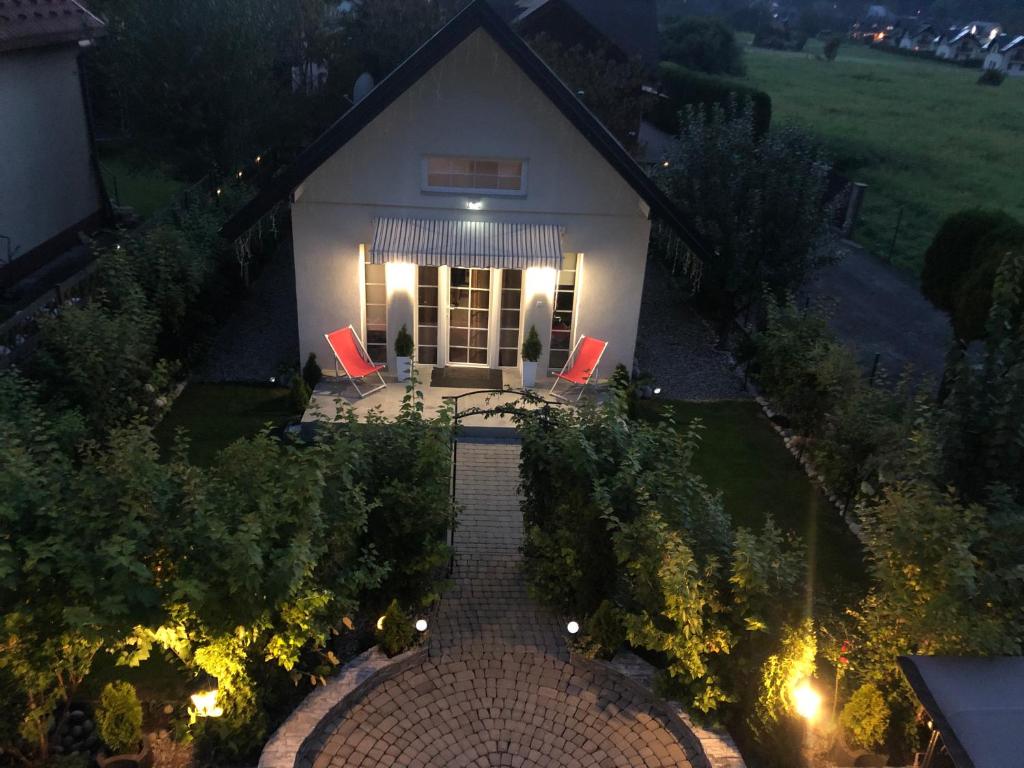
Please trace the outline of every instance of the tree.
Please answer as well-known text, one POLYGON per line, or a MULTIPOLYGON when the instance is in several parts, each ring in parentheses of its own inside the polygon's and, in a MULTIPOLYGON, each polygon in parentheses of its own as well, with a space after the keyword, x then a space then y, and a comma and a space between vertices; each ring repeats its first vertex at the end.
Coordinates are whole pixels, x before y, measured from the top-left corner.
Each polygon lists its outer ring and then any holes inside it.
POLYGON ((823 53, 827 62, 832 62, 836 59, 841 43, 841 38, 837 37, 831 37, 825 44, 823 48, 823 53))
POLYGON ((687 108, 668 166, 659 171, 659 181, 671 198, 689 215, 698 231, 716 250, 705 262, 702 289, 719 316, 719 337, 724 343, 737 316, 754 306, 766 290, 777 298, 796 292, 813 270, 835 259, 834 236, 829 225, 831 208, 824 203, 828 166, 816 145, 803 133, 792 127, 774 128, 761 138, 756 134, 750 102, 732 103, 729 107, 687 108))
POLYGON ((745 71, 741 50, 731 29, 719 20, 699 17, 688 17, 670 23, 661 30, 661 51, 663 60, 670 61, 685 67, 711 74, 743 75, 745 71))
POLYGON ((359 0, 345 23, 344 32, 348 44, 354 48, 356 60, 362 71, 367 71, 376 79, 382 79, 440 28, 445 20, 445 14, 437 0, 421 0, 415 3, 404 0, 359 0))

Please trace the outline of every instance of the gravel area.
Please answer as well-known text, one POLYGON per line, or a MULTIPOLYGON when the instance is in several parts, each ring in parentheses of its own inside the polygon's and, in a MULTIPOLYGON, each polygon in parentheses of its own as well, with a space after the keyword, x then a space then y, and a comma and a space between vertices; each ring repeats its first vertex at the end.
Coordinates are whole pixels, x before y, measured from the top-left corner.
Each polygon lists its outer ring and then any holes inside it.
POLYGON ((286 239, 270 262, 264 266, 246 298, 220 330, 213 341, 206 360, 193 377, 197 382, 265 382, 272 376, 278 375, 282 367, 298 365, 299 349, 294 271, 290 238, 286 239))
POLYGON ((676 288, 674 279, 660 262, 648 258, 637 342, 637 357, 640 370, 653 376, 656 385, 662 388, 661 396, 672 399, 697 400, 748 399, 749 395, 740 378, 732 368, 729 355, 715 348, 716 335, 698 314, 685 294, 676 288))

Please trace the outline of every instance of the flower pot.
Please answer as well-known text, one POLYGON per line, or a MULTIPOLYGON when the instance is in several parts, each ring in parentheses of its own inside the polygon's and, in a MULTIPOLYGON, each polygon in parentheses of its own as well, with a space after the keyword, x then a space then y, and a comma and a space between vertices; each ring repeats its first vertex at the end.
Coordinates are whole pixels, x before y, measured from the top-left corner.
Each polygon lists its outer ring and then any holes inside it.
POLYGON ((407 381, 411 376, 411 357, 396 356, 396 379, 400 382, 407 381))
POLYGON ((521 362, 522 386, 525 389, 534 387, 536 382, 537 362, 535 361, 530 361, 524 360, 521 362))
POLYGON ((140 752, 133 754, 108 755, 101 753, 96 756, 96 761, 99 768, 150 768, 153 764, 153 756, 148 739, 144 738, 140 746, 140 752))

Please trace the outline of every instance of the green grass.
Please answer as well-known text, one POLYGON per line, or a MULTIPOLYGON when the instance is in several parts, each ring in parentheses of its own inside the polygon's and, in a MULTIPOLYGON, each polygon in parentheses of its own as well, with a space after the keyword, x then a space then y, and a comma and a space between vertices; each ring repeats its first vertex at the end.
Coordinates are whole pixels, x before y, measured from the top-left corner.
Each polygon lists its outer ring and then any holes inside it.
POLYGON ((145 219, 171 202, 175 196, 187 186, 186 182, 176 178, 170 169, 138 157, 129 151, 102 150, 99 161, 108 196, 120 205, 132 207, 141 219, 145 219))
POLYGON ((185 428, 190 439, 190 457, 193 462, 204 465, 210 464, 217 452, 240 438, 253 436, 269 424, 276 429, 295 417, 290 406, 288 388, 255 385, 193 384, 185 389, 156 429, 156 436, 164 451, 170 451, 178 428, 185 428))
POLYGON ((1009 78, 999 87, 977 86, 978 70, 897 55, 844 41, 834 63, 814 58, 822 50, 820 41, 810 39, 804 52, 794 53, 746 47, 747 76, 741 81, 770 93, 773 103, 773 120, 797 122, 819 134, 842 172, 869 185, 855 238, 878 256, 887 258, 900 207, 904 212, 892 263, 919 273, 923 253, 943 218, 954 211, 976 206, 996 206, 1024 220, 1024 198, 1015 169, 1024 153, 1024 78, 1009 78))
POLYGON ((656 420, 668 414, 679 424, 684 425, 699 417, 704 427, 701 446, 694 459, 693 467, 712 489, 721 489, 726 510, 736 525, 759 529, 769 513, 781 528, 799 535, 807 546, 810 583, 833 598, 860 590, 866 578, 860 543, 816 487, 810 482, 756 403, 748 401, 691 402, 641 400, 641 418, 656 420))

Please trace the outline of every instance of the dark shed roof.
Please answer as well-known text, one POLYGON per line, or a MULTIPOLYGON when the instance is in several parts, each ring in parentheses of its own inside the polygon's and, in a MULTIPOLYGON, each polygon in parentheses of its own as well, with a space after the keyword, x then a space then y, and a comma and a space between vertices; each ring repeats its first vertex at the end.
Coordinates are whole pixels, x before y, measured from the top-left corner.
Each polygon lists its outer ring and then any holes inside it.
POLYGON ((71 43, 100 36, 104 31, 104 23, 76 0, 0 0, 0 53, 44 46, 71 43))
POLYGON ((1007 768, 1022 764, 1024 753, 1024 657, 995 657, 901 656, 897 661, 918 698, 931 718, 957 768, 1007 768))
POLYGON ((277 203, 287 198, 295 188, 475 30, 484 29, 651 208, 653 212, 672 226, 687 245, 700 257, 706 257, 710 252, 677 208, 636 163, 613 136, 551 70, 497 14, 485 0, 475 0, 430 39, 348 111, 224 225, 221 231, 226 238, 233 239, 249 228, 277 203))

